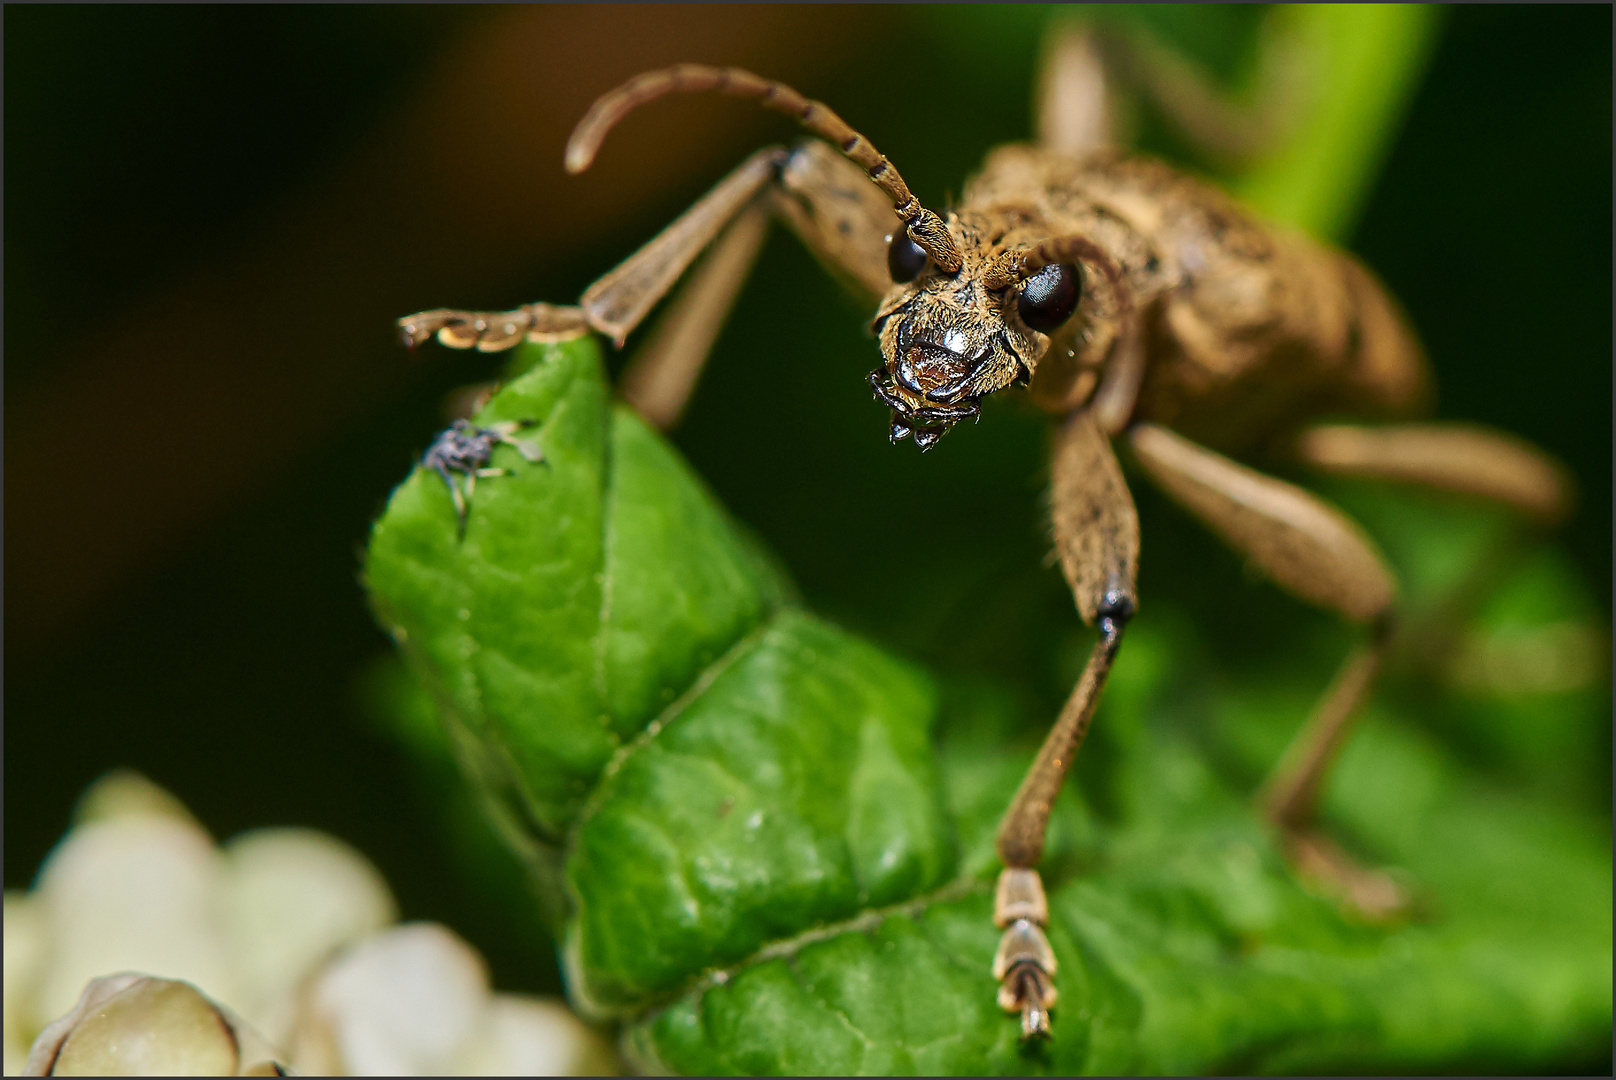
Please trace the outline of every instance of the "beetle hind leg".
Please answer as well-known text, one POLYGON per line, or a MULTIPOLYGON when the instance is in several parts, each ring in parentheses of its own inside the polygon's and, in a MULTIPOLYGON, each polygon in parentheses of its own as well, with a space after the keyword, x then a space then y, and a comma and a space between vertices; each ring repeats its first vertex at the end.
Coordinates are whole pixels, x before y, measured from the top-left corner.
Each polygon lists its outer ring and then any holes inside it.
POLYGON ((1354 697, 1384 653, 1395 650, 1401 663, 1423 665, 1428 672, 1444 668, 1467 623, 1529 539, 1544 533, 1565 517, 1574 501, 1573 483, 1564 466, 1538 448, 1514 436, 1478 425, 1447 421, 1378 425, 1320 425, 1301 431, 1291 449, 1298 460, 1326 474, 1414 485, 1457 494, 1512 509, 1518 524, 1499 538, 1433 607, 1392 630, 1388 620, 1377 626, 1372 644, 1350 659, 1308 726, 1280 762, 1258 799, 1272 819, 1287 826, 1292 861, 1305 875, 1330 882, 1361 911, 1370 914, 1392 910, 1399 888, 1394 878, 1358 869, 1309 821, 1321 770, 1339 737, 1335 732, 1354 697))
POLYGON ((1256 800, 1259 811, 1274 826, 1297 875, 1372 922, 1393 918, 1408 907, 1408 895, 1389 874, 1360 867, 1350 856, 1316 829, 1315 816, 1320 787, 1370 693, 1390 643, 1395 607, 1395 584, 1385 561, 1363 530, 1337 509, 1300 488, 1238 464, 1157 425, 1138 424, 1128 434, 1141 466, 1170 497, 1196 516, 1286 592, 1369 628, 1368 640, 1352 652, 1260 790, 1256 800))
POLYGON ((1308 718, 1259 789, 1255 802, 1263 816, 1279 830, 1288 860, 1298 876, 1319 891, 1330 895, 1368 922, 1384 922, 1396 919, 1410 909, 1410 893, 1392 873, 1362 866, 1317 826, 1316 814, 1321 784, 1373 687, 1392 638, 1390 615, 1378 619, 1371 629, 1370 640, 1350 653, 1308 718))

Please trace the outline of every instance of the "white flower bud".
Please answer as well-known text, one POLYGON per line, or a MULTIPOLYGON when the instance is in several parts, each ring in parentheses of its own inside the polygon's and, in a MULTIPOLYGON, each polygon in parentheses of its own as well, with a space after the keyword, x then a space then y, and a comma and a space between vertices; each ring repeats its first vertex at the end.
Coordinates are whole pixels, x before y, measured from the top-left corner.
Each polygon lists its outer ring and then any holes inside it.
POLYGON ((466 1076, 562 1076, 621 1075, 622 1067, 604 1039, 571 1011, 561 1000, 500 994, 491 1003, 480 1032, 467 1043, 454 1062, 466 1076))
POLYGON ((489 993, 485 964, 474 950, 445 927, 417 922, 377 934, 334 960, 312 983, 291 1046, 293 1063, 304 1073, 356 1075, 614 1075, 622 1069, 604 1040, 558 1001, 489 993))
POLYGON ((48 859, 39 877, 35 895, 45 913, 50 947, 46 972, 38 985, 32 1013, 35 1023, 68 1012, 89 980, 113 972, 134 970, 185 979, 228 1001, 236 989, 225 960, 218 924, 216 889, 221 860, 206 833, 188 820, 167 816, 119 816, 87 822, 73 829, 48 859))
POLYGON ((196 825, 195 819, 179 799, 138 772, 124 767, 110 771, 91 784, 80 798, 74 813, 75 825, 115 818, 140 817, 166 817, 196 825))
POLYGON ((5 1072, 42 1074, 277 1075, 288 1060, 303 1072, 339 1075, 503 1075, 612 1074, 621 1066, 605 1041, 557 1000, 492 995, 483 958, 449 930, 431 923, 389 928, 398 911, 385 881, 369 861, 335 838, 307 829, 266 829, 238 836, 221 853, 177 799, 133 772, 119 771, 95 783, 80 802, 76 826, 45 861, 32 895, 5 897, 5 1072), (60 1016, 32 1040, 43 1021, 60 1016))
POLYGON ((8 892, 4 894, 3 937, 4 980, 3 985, 4 1051, 4 1075, 19 1075, 25 1067, 32 1035, 35 1029, 31 1008, 35 986, 39 979, 47 945, 44 914, 37 901, 18 893, 8 892))
POLYGON ((243 1053, 259 1061, 268 1057, 268 1048, 255 1034, 237 1022, 188 983, 128 973, 92 980, 71 1012, 46 1027, 35 1043, 27 1065, 27 1075, 70 1075, 235 1076, 243 1053))
POLYGON ((296 986, 336 950, 396 921, 397 909, 383 876, 361 855, 334 837, 307 828, 262 829, 238 836, 226 846, 220 899, 226 951, 241 996, 229 1001, 251 1024, 278 1042, 289 1033, 296 986))
POLYGON ((453 933, 436 924, 414 923, 376 934, 335 959, 313 982, 300 1023, 290 1042, 292 1058, 302 1072, 346 1075, 457 1075, 452 1056, 477 1027, 489 1000, 486 969, 480 956, 453 933))

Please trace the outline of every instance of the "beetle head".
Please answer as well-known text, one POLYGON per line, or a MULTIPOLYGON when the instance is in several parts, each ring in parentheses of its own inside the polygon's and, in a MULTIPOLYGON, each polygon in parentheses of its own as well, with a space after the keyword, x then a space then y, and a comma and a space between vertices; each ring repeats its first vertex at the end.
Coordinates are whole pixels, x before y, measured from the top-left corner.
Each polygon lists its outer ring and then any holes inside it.
POLYGON ((877 397, 892 409, 891 438, 895 442, 912 434, 923 451, 930 448, 959 420, 978 417, 982 398, 1009 385, 1026 385, 1050 344, 1047 334, 1075 312, 1081 279, 1075 266, 1049 267, 1038 278, 1012 279, 1006 269, 1020 247, 1005 245, 1003 236, 986 239, 985 224, 973 215, 948 214, 946 225, 963 262, 955 273, 944 272, 900 229, 889 242, 889 267, 894 281, 873 321, 884 362, 868 376, 877 397))

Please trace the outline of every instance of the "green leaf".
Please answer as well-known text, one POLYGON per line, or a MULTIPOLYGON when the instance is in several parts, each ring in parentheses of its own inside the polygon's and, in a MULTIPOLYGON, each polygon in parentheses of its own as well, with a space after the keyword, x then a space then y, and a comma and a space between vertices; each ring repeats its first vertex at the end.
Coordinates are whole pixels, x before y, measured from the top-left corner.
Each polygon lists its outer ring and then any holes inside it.
MULTIPOLYGON (((1422 899, 1422 917, 1393 929, 1360 926, 1295 882, 1249 805, 1250 791, 1327 677, 1304 641, 1285 671, 1216 682, 1198 630, 1154 598, 1130 632, 1090 740, 1058 806, 1045 861, 1060 992, 1052 1044, 1022 1048, 1015 1019, 997 1010, 989 967, 998 934, 990 922, 994 826, 1034 751, 1044 718, 1026 717, 995 687, 933 677, 802 610, 772 564, 657 435, 609 399, 597 347, 589 340, 523 349, 514 376, 478 420, 531 418, 548 462, 530 465, 506 447, 494 459, 514 474, 478 483, 463 542, 442 480, 418 469, 395 492, 372 537, 365 573, 375 606, 434 702, 457 756, 557 910, 569 995, 583 1012, 620 1022, 625 1049, 642 1069, 682 1073, 1366 1071, 1533 1070, 1600 1060, 1612 1021, 1609 823, 1521 782, 1582 744, 1555 738, 1523 773, 1446 742, 1414 694, 1385 693, 1347 747, 1326 793, 1327 822, 1349 847, 1406 872, 1422 899)), ((1534 612, 1490 612, 1488 625, 1576 621, 1576 585, 1534 570, 1556 592, 1534 612)), ((1558 724, 1597 729, 1608 681, 1561 696, 1558 724)), ((1496 716, 1496 687, 1470 704, 1496 716)))
POLYGON ((783 587, 758 555, 730 531, 722 512, 660 441, 631 419, 613 415, 595 353, 575 349, 511 382, 478 420, 544 419, 530 434, 543 446, 546 462, 528 465, 511 447, 498 447, 493 464, 517 471, 516 478, 483 483, 463 542, 440 527, 451 495, 437 475, 419 470, 396 492, 372 539, 367 577, 383 620, 430 674, 427 686, 468 736, 487 776, 504 780, 515 809, 545 840, 557 840, 572 823, 604 766, 700 673, 777 605, 783 587))

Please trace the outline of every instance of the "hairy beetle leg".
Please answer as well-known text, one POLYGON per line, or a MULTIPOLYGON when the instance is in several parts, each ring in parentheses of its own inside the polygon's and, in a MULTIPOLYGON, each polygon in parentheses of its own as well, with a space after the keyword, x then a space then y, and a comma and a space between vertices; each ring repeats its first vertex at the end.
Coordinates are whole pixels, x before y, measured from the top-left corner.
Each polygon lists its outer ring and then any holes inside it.
POLYGON ((529 463, 544 462, 543 450, 535 442, 514 438, 516 432, 538 423, 530 419, 499 422, 482 428, 460 418, 440 434, 422 457, 420 465, 437 473, 449 489, 457 517, 457 537, 463 540, 469 505, 477 479, 512 475, 510 470, 490 466, 494 446, 501 443, 512 446, 529 463), (457 475, 463 479, 456 484, 457 475))

